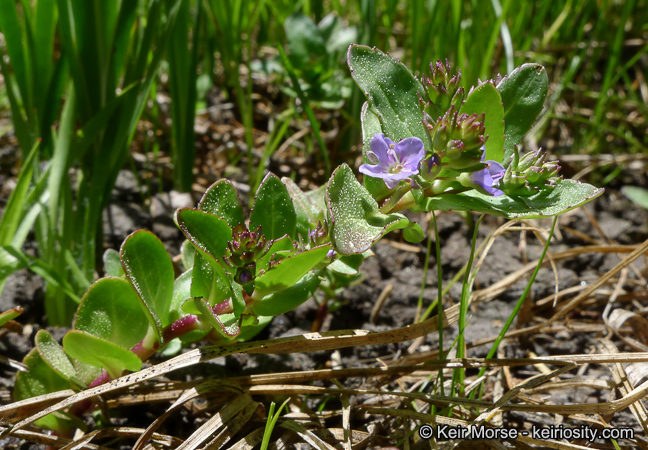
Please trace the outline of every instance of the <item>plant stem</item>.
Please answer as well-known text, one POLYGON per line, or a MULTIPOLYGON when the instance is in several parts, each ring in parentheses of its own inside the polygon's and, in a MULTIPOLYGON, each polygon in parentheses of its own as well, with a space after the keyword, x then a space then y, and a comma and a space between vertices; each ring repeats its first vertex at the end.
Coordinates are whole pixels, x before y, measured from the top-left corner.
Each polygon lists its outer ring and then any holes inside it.
MULTIPOLYGON (((387 214, 395 209, 399 205, 399 201, 408 193, 410 192, 411 188, 410 184, 405 184, 398 188, 385 204, 379 209, 383 214, 387 214)), ((407 200, 410 204, 414 202, 413 196, 409 195, 407 200)))

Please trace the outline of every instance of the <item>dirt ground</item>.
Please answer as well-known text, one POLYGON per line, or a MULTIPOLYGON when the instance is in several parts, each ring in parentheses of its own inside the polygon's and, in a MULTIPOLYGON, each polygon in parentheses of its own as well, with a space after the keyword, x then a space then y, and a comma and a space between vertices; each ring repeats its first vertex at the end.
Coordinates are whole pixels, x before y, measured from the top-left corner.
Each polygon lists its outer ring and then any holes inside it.
MULTIPOLYGON (((362 282, 344 291, 339 298, 342 306, 326 317, 321 330, 359 329, 382 331, 412 324, 415 320, 424 272, 427 240, 417 245, 405 244, 395 232, 374 247, 375 256, 366 260, 361 269, 365 276, 362 282), (387 294, 385 303, 378 310, 375 303, 382 294, 387 294)), ((433 332, 413 346, 411 341, 397 344, 353 347, 340 350, 286 355, 237 354, 170 373, 165 379, 183 381, 279 372, 303 371, 334 367, 355 368, 379 367, 409 355, 433 354, 438 348, 438 336, 433 332)), ((498 236, 475 278, 476 300, 471 307, 471 316, 465 334, 469 347, 468 357, 485 357, 491 345, 476 345, 497 335, 525 288, 528 277, 521 278, 498 295, 480 299, 480 293, 540 256, 541 244, 531 231, 522 232, 517 229, 498 236)), ((648 212, 631 204, 619 191, 621 184, 647 184, 637 172, 627 171, 610 185, 604 195, 587 205, 587 214, 581 209, 562 215, 550 248, 551 255, 596 243, 613 242, 624 245, 632 245, 648 240, 648 212)), ((106 246, 117 249, 126 235, 139 228, 149 228, 161 238, 172 255, 177 253, 183 237, 171 220, 173 208, 193 205, 191 196, 170 191, 154 196, 150 208, 143 207, 137 184, 131 172, 125 171, 120 174, 105 221, 106 246)), ((507 339, 500 348, 499 357, 516 357, 585 354, 595 351, 597 339, 609 335, 601 320, 606 301, 604 294, 577 309, 553 332, 507 339)), ((586 252, 556 262, 556 272, 548 264, 540 270, 517 325, 521 327, 538 323, 552 314, 552 297, 558 291, 586 286, 614 267, 624 255, 612 253, 586 252)), ((0 301, 0 311, 21 305, 25 311, 18 321, 24 325, 23 334, 5 333, 0 341, 0 352, 10 358, 20 361, 33 345, 34 336, 44 321, 42 305, 43 285, 39 277, 24 270, 11 276, 0 301)), ((439 217, 444 287, 469 259, 471 231, 464 217, 456 213, 441 213, 439 217)), ((257 338, 269 339, 309 333, 317 314, 317 304, 311 299, 294 311, 277 317, 257 338)), ((614 392, 593 388, 552 390, 544 400, 555 403, 584 403, 609 401, 615 398, 614 392)), ((146 428, 153 419, 164 412, 166 404, 152 404, 145 407, 121 408, 111 424, 146 428)), ((180 437, 188 435, 205 419, 184 409, 180 420, 166 422, 159 432, 180 437)), ((630 310, 646 298, 646 287, 631 270, 622 289, 630 310)), ((437 264, 433 244, 423 294, 423 308, 427 307, 437 294, 437 264)), ((548 415, 507 412, 503 421, 523 427, 531 423, 552 424, 548 415)), ((9 403, 14 372, 3 364, 0 368, 0 402, 9 403)), ((576 376, 612 381, 611 371, 600 365, 590 365, 576 376)), ((477 246, 505 221, 488 216, 479 228, 477 246)), ((609 419, 614 426, 631 426, 642 432, 627 409, 609 419)), ((459 301, 462 286, 459 282, 451 287, 443 303, 446 308, 459 301)), ((511 368, 509 376, 518 381, 528 377, 529 366, 511 368)), ((527 221, 525 226, 548 230, 551 220, 527 221)), ((7 448, 29 448, 33 446, 12 438, 5 441, 7 448)), ((458 334, 456 325, 446 330, 444 337, 446 347, 458 334)), ((351 378, 341 381, 345 387, 364 386, 367 381, 351 378)), ((49 329, 59 340, 65 334, 65 329, 49 329)), ((419 215, 418 221, 425 229, 428 217, 419 215)), ((152 365, 164 359, 157 355, 149 361, 152 365)), ((634 264, 641 271, 644 262, 640 259, 634 264)), ((624 344, 616 341, 620 351, 624 350, 624 344)), ((313 408, 316 402, 305 400, 313 408)))

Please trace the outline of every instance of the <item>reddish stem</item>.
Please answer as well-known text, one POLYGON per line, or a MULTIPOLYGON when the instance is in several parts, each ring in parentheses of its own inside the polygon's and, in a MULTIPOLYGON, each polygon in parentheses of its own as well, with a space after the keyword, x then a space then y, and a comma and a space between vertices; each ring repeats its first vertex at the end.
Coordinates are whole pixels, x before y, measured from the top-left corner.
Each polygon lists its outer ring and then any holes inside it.
POLYGON ((163 336, 164 342, 169 342, 174 339, 184 335, 191 331, 195 331, 198 320, 197 315, 189 315, 177 320, 168 326, 163 330, 163 336))

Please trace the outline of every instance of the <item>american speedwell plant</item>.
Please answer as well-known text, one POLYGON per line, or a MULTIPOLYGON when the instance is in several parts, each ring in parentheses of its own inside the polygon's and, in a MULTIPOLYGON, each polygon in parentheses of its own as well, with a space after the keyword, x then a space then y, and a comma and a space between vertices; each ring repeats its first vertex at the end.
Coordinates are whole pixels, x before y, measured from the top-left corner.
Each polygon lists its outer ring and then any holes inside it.
MULTIPOLYGON (((140 369, 144 360, 178 340, 188 342, 206 338, 214 342, 251 339, 277 315, 290 311, 310 298, 318 288, 337 288, 354 281, 361 263, 377 240, 393 230, 401 229, 406 240, 419 243, 424 237, 422 229, 399 212, 407 209, 415 211, 450 210, 482 212, 509 218, 554 216, 584 204, 603 192, 598 188, 559 177, 559 165, 540 151, 522 154, 516 146, 538 117, 547 93, 547 78, 543 67, 526 63, 501 80, 483 82, 466 92, 460 87, 461 73, 452 76, 441 61, 431 66, 431 73, 417 80, 405 66, 377 49, 351 45, 347 57, 355 80, 369 98, 362 111, 364 141, 363 186, 348 164, 338 167, 324 187, 304 194, 293 181, 268 174, 257 191, 247 218, 234 185, 224 179, 208 188, 197 208, 178 209, 174 219, 187 239, 182 250, 183 273, 174 278, 174 266, 162 243, 150 231, 136 231, 125 240, 119 254, 110 250, 105 256, 109 276, 94 283, 81 300, 73 325, 60 346, 46 330, 37 333, 36 346, 23 361, 31 370, 19 373, 14 386, 17 400, 68 388, 83 389, 140 369)), ((40 419, 39 425, 64 432, 77 424, 71 413, 57 414, 40 419)))

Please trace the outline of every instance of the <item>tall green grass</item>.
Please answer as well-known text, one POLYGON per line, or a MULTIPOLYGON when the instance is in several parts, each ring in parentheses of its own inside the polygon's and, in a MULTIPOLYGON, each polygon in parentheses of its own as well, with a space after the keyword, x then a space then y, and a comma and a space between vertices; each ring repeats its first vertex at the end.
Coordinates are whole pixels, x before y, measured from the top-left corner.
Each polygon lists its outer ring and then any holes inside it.
POLYGON ((253 35, 259 23, 267 1, 250 2, 243 0, 204 0, 209 24, 207 28, 209 35, 208 43, 210 54, 218 53, 224 74, 226 90, 237 106, 244 128, 247 151, 247 170, 250 181, 254 176, 254 166, 253 151, 254 147, 253 124, 254 113, 252 98, 252 80, 250 67, 251 55, 253 47, 253 35), (241 80, 241 67, 244 62, 247 67, 245 81, 245 86, 241 80))
MULTIPOLYGON (((648 120, 648 109, 641 90, 642 62, 648 49, 642 38, 648 18, 646 0, 605 1, 581 0, 548 1, 479 0, 399 0, 346 2, 339 0, 263 0, 255 3, 242 0, 135 0, 127 2, 112 0, 0 0, 0 30, 4 36, 0 64, 16 137, 24 165, 19 184, 21 191, 6 208, 3 224, 11 222, 15 235, 5 232, 0 242, 12 252, 0 250, 0 288, 9 273, 30 261, 18 252, 33 224, 41 259, 38 270, 48 273, 47 304, 50 323, 65 323, 73 308, 68 292, 79 294, 94 279, 98 252, 102 249, 101 218, 117 175, 127 158, 129 147, 163 58, 167 58, 172 121, 171 146, 175 187, 190 191, 193 179, 195 103, 202 101, 196 87, 198 76, 209 77, 230 96, 244 130, 247 155, 247 171, 252 187, 261 179, 264 164, 291 134, 298 113, 287 97, 276 109, 284 114, 270 133, 260 166, 255 158, 255 123, 251 64, 263 46, 287 48, 284 20, 298 10, 316 21, 333 12, 358 29, 358 42, 390 51, 420 74, 427 71, 429 62, 447 57, 454 68, 462 68, 464 85, 468 86, 530 60, 546 64, 553 82, 547 117, 533 128, 534 137, 540 141, 555 119, 571 129, 575 138, 570 151, 608 152, 610 143, 635 151, 646 151, 648 138, 630 115, 648 120), (574 106, 568 114, 556 108, 565 98, 574 106)), ((335 143, 344 151, 354 148, 360 140, 359 114, 365 96, 357 88, 341 113, 338 125, 344 133, 335 143)), ((300 99, 313 129, 321 128, 317 107, 304 96, 300 99)), ((321 139, 317 140, 333 166, 340 162, 321 139)), ((315 139, 306 135, 306 148, 314 147, 315 139)))
POLYGON ((198 70, 200 43, 203 37, 204 19, 204 14, 201 0, 192 2, 184 0, 181 4, 176 22, 173 28, 168 50, 169 80, 169 92, 172 99, 171 105, 172 131, 171 155, 174 168, 173 175, 175 188, 186 193, 191 191, 193 180, 193 170, 195 155, 195 141, 194 124, 196 112, 198 70))
MULTIPOLYGON (((69 284, 79 296, 95 278, 96 256, 102 249, 102 212, 108 201, 118 173, 125 161, 130 144, 166 47, 181 1, 120 2, 76 0, 38 1, 32 10, 29 2, 21 2, 21 15, 13 2, 4 0, 2 6, 9 16, 0 13, 10 64, 2 66, 10 90, 20 95, 10 96, 12 117, 23 153, 38 139, 52 143, 34 159, 34 165, 44 158, 49 158, 46 193, 33 201, 43 204, 35 224, 40 261, 48 270, 51 278, 63 283, 48 283, 45 295, 45 310, 51 325, 68 325, 79 299, 61 286, 69 284), (44 102, 43 111, 59 107, 59 97, 66 97, 56 132, 49 130, 57 114, 30 115, 34 107, 39 114, 38 102, 44 102), (48 15, 43 26, 36 24, 42 14, 48 15), (69 176, 71 168, 76 168, 74 183, 69 176), (55 21, 58 16, 57 37, 54 39, 55 21), (42 116, 50 119, 44 127, 42 116), (62 95, 61 84, 67 87, 62 95), (37 36, 47 31, 46 36, 37 36)), ((33 176, 40 177, 44 174, 37 165, 33 176)))

